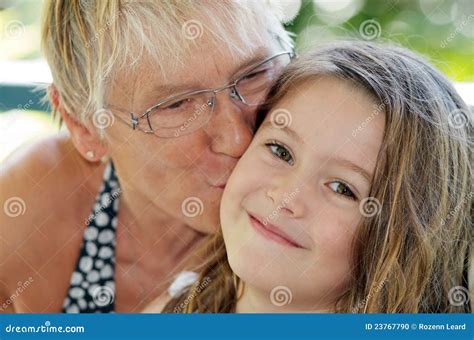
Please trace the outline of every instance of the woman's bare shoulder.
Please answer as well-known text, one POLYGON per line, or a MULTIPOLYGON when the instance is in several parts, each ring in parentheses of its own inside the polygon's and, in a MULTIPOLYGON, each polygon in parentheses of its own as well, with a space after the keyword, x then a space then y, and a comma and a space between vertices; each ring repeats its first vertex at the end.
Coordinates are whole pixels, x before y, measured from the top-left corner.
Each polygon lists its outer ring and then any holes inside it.
MULTIPOLYGON (((84 185, 88 185, 96 166, 89 165, 78 153, 69 137, 63 133, 54 136, 50 136, 21 147, 13 152, 0 166, 0 197, 2 202, 13 197, 23 200, 29 207, 32 212, 36 211, 35 207, 53 204, 64 199, 64 193, 73 191, 84 185)), ((33 213, 27 216, 34 217, 33 213)))
MULTIPOLYGON (((59 134, 57 135, 49 136, 27 144, 20 147, 11 153, 6 159, 2 161, 0 168, 0 179, 3 185, 10 185, 19 189, 23 186, 27 187, 32 183, 39 183, 43 179, 56 168, 60 168, 66 165, 68 161, 72 160, 71 153, 75 152, 74 147, 67 134, 59 134)), ((56 171, 55 174, 60 175, 61 171, 56 171)))
POLYGON ((77 231, 87 216, 95 195, 94 191, 87 187, 93 184, 99 187, 102 174, 95 175, 94 170, 99 167, 88 166, 78 153, 67 135, 58 135, 39 140, 18 149, 4 161, 0 164, 0 203, 3 209, 0 213, 0 266, 4 267, 12 263, 10 254, 15 253, 23 244, 24 257, 30 255, 35 259, 39 258, 37 254, 47 253, 53 250, 71 234, 72 230, 77 231), (28 242, 28 247, 24 246, 28 242))

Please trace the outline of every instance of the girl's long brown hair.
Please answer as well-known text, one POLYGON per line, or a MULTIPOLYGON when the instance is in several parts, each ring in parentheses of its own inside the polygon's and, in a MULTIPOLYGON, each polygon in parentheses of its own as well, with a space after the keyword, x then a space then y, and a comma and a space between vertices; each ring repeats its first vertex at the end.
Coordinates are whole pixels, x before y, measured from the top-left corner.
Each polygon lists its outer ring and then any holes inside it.
MULTIPOLYGON (((385 114, 385 129, 369 196, 380 203, 379 213, 370 218, 363 218, 353 241, 353 280, 344 294, 334 303, 336 312, 353 313, 455 313, 470 312, 467 274, 473 246, 473 193, 472 144, 473 140, 472 119, 469 109, 445 77, 420 57, 402 48, 365 42, 339 42, 316 50, 295 61, 285 72, 271 92, 267 107, 262 110, 264 114, 294 86, 321 76, 332 76, 349 81, 371 95, 379 103, 372 114, 385 114), (459 302, 459 294, 465 294, 464 301, 459 302)), ((163 312, 234 312, 242 284, 229 267, 222 233, 211 237, 204 251, 208 259, 199 270, 199 280, 181 296, 170 301, 163 312), (208 283, 203 289, 199 289, 204 281, 208 283)))

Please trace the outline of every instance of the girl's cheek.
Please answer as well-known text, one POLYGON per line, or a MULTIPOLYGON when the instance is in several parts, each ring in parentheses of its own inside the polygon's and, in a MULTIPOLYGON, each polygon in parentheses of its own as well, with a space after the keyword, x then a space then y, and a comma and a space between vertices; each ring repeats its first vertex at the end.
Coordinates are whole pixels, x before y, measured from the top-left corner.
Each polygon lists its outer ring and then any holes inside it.
POLYGON ((235 168, 232 176, 241 183, 246 183, 247 186, 255 187, 256 184, 261 184, 265 179, 269 177, 269 174, 273 173, 274 167, 272 167, 270 163, 274 161, 271 157, 271 155, 267 155, 260 147, 254 147, 245 153, 244 156, 240 159, 235 168))
POLYGON ((253 156, 247 152, 239 161, 233 171, 226 186, 225 190, 224 195, 235 200, 241 201, 253 188, 255 189, 257 184, 261 181, 262 177, 262 170, 260 165, 255 160, 253 156))
POLYGON ((344 212, 337 209, 330 208, 325 211, 328 213, 323 216, 320 215, 316 222, 313 222, 312 233, 317 247, 324 251, 328 251, 337 254, 342 254, 339 252, 345 251, 350 247, 358 225, 358 218, 354 216, 344 216, 344 212))

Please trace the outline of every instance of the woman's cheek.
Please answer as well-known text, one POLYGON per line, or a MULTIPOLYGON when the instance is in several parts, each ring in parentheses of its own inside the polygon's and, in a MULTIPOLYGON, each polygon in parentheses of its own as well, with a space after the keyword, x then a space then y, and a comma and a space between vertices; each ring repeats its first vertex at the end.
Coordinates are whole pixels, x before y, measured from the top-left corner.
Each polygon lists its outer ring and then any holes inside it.
POLYGON ((239 192, 247 192, 261 186, 272 171, 272 168, 264 160, 265 156, 259 148, 255 147, 248 150, 242 157, 237 164, 230 178, 230 180, 232 187, 232 191, 239 192))

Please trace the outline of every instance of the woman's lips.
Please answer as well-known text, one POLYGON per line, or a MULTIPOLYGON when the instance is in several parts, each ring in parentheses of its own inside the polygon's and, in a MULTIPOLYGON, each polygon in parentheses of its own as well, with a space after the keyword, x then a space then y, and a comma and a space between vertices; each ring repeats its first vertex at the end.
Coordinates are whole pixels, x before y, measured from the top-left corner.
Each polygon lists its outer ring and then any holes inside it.
POLYGON ((264 224, 261 219, 255 216, 248 213, 250 223, 256 231, 266 238, 287 246, 299 248, 305 248, 299 244, 290 237, 283 232, 280 228, 272 224, 268 223, 264 224))

